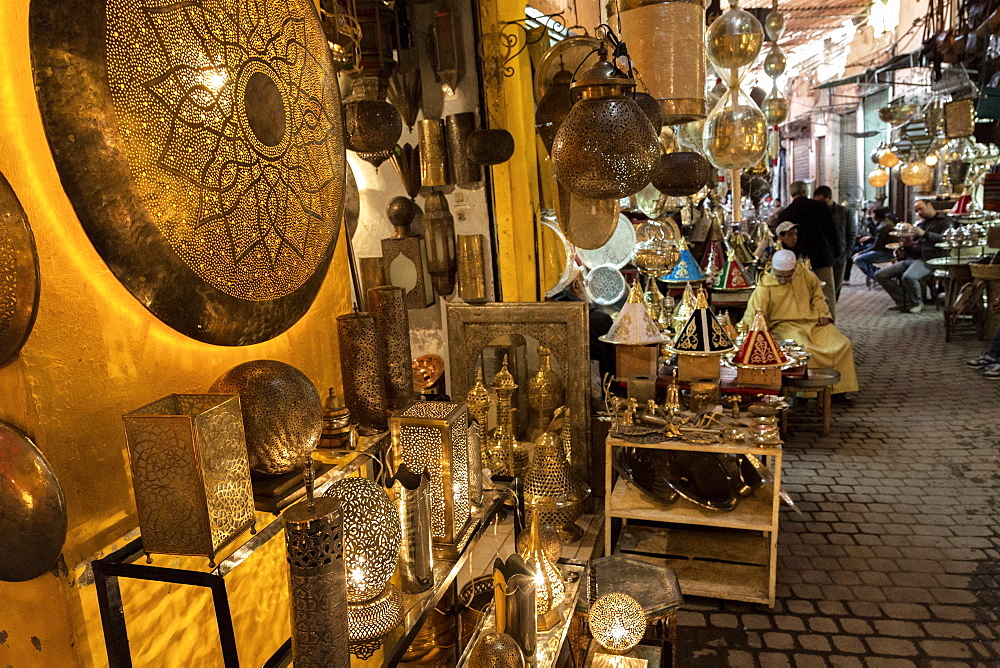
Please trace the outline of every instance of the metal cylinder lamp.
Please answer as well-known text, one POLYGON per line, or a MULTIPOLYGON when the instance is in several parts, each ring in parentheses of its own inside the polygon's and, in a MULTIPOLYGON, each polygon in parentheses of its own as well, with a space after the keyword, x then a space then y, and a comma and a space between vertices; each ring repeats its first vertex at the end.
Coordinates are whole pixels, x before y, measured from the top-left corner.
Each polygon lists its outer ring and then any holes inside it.
POLYGON ((403 286, 381 286, 369 290, 367 298, 368 307, 374 321, 377 340, 381 353, 385 357, 388 370, 386 378, 386 390, 389 410, 397 410, 403 408, 414 398, 411 351, 409 332, 409 323, 403 286))
POLYGON ((419 136, 419 153, 421 180, 423 186, 439 187, 452 184, 450 177, 447 148, 443 123, 438 119, 424 119, 418 122, 419 136))
POLYGON ((615 0, 607 4, 609 23, 613 25, 620 21, 622 39, 627 41, 631 58, 640 74, 642 81, 658 104, 664 124, 679 124, 706 118, 705 78, 705 15, 704 0, 615 0))
POLYGON ((359 312, 338 316, 337 325, 340 350, 340 360, 344 391, 344 401, 357 423, 362 434, 371 435, 384 431, 388 428, 388 417, 385 381, 387 370, 385 356, 379 351, 374 320, 370 313, 359 312))
POLYGON ((476 129, 475 112, 463 112, 456 114, 450 115, 445 118, 445 124, 446 144, 450 161, 452 179, 459 188, 468 189, 474 189, 480 187, 483 182, 483 168, 471 160, 468 153, 468 138, 476 129))
POLYGON ((488 299, 486 280, 484 244, 484 235, 457 235, 457 251, 458 295, 464 301, 470 303, 485 303, 488 299))
POLYGON ((311 499, 311 494, 309 499, 295 504, 283 514, 291 598, 292 649, 295 665, 310 668, 345 668, 350 665, 347 604, 346 573, 343 551, 343 519, 340 502, 330 498, 311 499))
POLYGON ((429 589, 434 583, 431 529, 431 511, 430 474, 425 470, 418 475, 402 463, 391 480, 391 487, 395 490, 402 534, 400 548, 399 571, 402 589, 407 594, 421 593, 429 589))
POLYGON ((493 575, 494 579, 495 615, 496 631, 511 636, 521 649, 530 664, 534 664, 537 644, 536 597, 536 586, 535 573, 518 554, 513 554, 505 561, 497 558, 494 563, 493 575))

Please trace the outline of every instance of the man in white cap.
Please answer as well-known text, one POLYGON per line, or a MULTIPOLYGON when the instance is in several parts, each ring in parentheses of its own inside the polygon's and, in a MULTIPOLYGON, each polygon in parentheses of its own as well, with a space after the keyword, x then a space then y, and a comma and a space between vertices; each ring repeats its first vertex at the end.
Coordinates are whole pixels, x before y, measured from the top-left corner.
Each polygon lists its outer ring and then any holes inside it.
POLYGON ((809 367, 830 368, 841 372, 840 381, 832 388, 836 399, 846 402, 843 393, 858 391, 851 341, 832 324, 831 315, 819 280, 816 275, 797 262, 795 254, 788 250, 778 250, 773 254, 771 271, 763 273, 749 300, 743 321, 749 327, 758 309, 763 313, 768 326, 777 339, 794 339, 810 353, 809 367))

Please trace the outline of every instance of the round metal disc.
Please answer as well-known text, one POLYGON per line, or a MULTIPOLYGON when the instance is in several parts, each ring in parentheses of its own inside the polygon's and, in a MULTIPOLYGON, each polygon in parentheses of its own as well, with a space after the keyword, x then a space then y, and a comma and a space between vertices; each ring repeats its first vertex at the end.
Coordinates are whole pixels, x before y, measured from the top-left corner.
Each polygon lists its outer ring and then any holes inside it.
POLYGON ((52 569, 56 564, 66 537, 67 519, 64 495, 48 462, 30 439, 16 428, 0 421, 0 546, 0 581, 18 582, 30 580, 52 569))
POLYGON ((4 176, 0 173, 0 365, 5 364, 17 355, 31 332, 37 311, 40 289, 38 260, 33 235, 26 215, 17 196, 4 176))
POLYGON ((628 285, 623 275, 617 267, 610 265, 600 265, 591 269, 584 280, 584 288, 590 299, 595 303, 602 305, 609 305, 618 302, 625 294, 628 289, 628 285))
POLYGON ((596 51, 599 47, 599 42, 596 38, 587 36, 573 36, 556 43, 545 52, 539 62, 534 75, 534 95, 536 104, 541 98, 551 83, 553 77, 560 69, 564 69, 577 76, 599 61, 596 51))
POLYGON ((29 32, 36 89, 43 122, 63 186, 90 240, 115 275, 141 303, 166 324, 191 337, 218 345, 247 345, 270 339, 289 328, 310 308, 328 269, 341 223, 345 178, 344 134, 337 77, 316 11, 310 0, 252 3, 230 0, 166 3, 155 0, 37 0, 30 5, 29 32))
POLYGON ((591 270, 600 265, 610 265, 617 269, 621 269, 631 260, 636 244, 636 235, 634 226, 626 216, 619 214, 618 223, 610 239, 599 248, 591 250, 581 248, 577 250, 577 254, 583 264, 591 270))

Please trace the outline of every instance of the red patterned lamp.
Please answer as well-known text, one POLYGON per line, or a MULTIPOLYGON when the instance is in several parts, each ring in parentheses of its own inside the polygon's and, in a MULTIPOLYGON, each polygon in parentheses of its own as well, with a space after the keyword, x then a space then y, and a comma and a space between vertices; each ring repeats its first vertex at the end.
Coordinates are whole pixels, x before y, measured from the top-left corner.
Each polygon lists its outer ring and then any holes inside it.
POLYGON ((768 328, 763 313, 757 310, 751 326, 740 348, 733 356, 732 364, 737 367, 737 384, 770 388, 781 388, 781 369, 787 365, 789 361, 777 343, 768 328))
POLYGON ((716 291, 738 291, 750 289, 754 286, 748 277, 742 264, 736 257, 733 249, 731 247, 728 252, 724 263, 715 278, 712 289, 716 291))

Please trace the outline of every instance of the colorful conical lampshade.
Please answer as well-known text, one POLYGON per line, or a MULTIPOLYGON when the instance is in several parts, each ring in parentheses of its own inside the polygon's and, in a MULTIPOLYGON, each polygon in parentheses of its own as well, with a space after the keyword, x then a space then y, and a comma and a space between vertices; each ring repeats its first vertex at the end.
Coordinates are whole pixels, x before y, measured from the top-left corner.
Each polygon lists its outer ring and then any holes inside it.
POLYGON ((661 333, 658 327, 646 308, 638 279, 633 284, 627 301, 612 325, 607 334, 599 337, 601 341, 618 345, 647 345, 656 344, 668 341, 669 337, 661 333))
POLYGON ((748 277, 743 266, 736 257, 734 252, 731 248, 727 254, 725 263, 722 267, 722 269, 716 276, 713 286, 713 290, 732 291, 744 290, 753 287, 748 277))
POLYGON ((694 312, 679 332, 670 350, 679 354, 696 355, 711 355, 720 354, 730 351, 734 348, 732 341, 725 332, 710 308, 704 290, 698 293, 696 308, 694 312))
POLYGON ((739 350, 733 358, 733 364, 739 366, 761 368, 773 368, 785 366, 788 360, 776 342, 767 326, 762 311, 757 311, 752 324, 739 350))
POLYGON ((680 241, 680 258, 672 271, 661 279, 666 282, 671 283, 684 283, 699 282, 704 280, 705 276, 687 245, 686 241, 682 238, 680 241))
POLYGON ((703 252, 701 266, 704 273, 709 276, 718 276, 724 266, 726 253, 721 239, 709 239, 706 244, 703 252))

